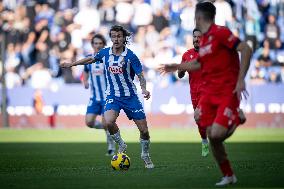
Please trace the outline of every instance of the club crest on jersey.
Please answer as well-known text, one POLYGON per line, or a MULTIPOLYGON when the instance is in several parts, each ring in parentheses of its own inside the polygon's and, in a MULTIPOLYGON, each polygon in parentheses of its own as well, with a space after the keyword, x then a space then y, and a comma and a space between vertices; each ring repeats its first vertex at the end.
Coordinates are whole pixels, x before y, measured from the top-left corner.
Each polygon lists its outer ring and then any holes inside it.
POLYGON ((123 68, 119 66, 109 66, 108 69, 108 71, 114 74, 122 74, 123 72, 123 68))
POLYGON ((209 36, 208 41, 211 42, 213 38, 212 36, 209 36))
POLYGON ((232 33, 228 39, 229 42, 231 42, 235 37, 232 33))
POLYGON ((124 57, 120 63, 122 66, 126 63, 124 59, 124 57))

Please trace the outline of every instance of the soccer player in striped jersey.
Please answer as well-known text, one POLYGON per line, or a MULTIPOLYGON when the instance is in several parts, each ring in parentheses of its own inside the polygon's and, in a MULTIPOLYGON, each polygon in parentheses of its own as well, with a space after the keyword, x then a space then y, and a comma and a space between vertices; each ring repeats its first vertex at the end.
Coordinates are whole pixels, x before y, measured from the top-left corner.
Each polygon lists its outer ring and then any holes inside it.
POLYGON ((102 116, 102 121, 97 121, 97 116, 102 115, 103 115, 103 110, 105 103, 105 98, 106 80, 104 68, 103 64, 97 61, 89 61, 89 58, 94 56, 100 49, 104 48, 106 44, 106 40, 103 35, 99 34, 95 34, 91 40, 91 44, 95 54, 90 54, 86 56, 86 58, 71 63, 61 63, 62 68, 66 64, 68 67, 82 64, 86 64, 84 66, 83 79, 83 83, 86 89, 90 88, 90 97, 85 118, 85 122, 88 127, 98 129, 105 129, 106 132, 108 149, 106 155, 114 155, 115 151, 115 144, 106 126, 104 117, 102 116))
POLYGON ((126 46, 131 33, 121 26, 117 25, 113 25, 110 30, 109 35, 113 44, 112 47, 102 49, 93 57, 88 59, 87 62, 91 62, 95 60, 98 60, 104 64, 104 69, 106 73, 107 88, 106 89, 106 102, 104 110, 104 115, 108 129, 112 137, 119 147, 118 150, 119 153, 126 152, 127 146, 125 142, 120 135, 120 131, 116 123, 118 117, 121 109, 124 111, 129 119, 134 121, 140 132, 141 158, 144 162, 146 168, 150 169, 155 167, 149 155, 150 138, 146 118, 142 104, 139 100, 136 87, 133 81, 135 75, 137 74, 142 92, 147 101, 150 97, 150 93, 146 88, 146 81, 143 74, 142 65, 137 56, 129 49, 126 46))

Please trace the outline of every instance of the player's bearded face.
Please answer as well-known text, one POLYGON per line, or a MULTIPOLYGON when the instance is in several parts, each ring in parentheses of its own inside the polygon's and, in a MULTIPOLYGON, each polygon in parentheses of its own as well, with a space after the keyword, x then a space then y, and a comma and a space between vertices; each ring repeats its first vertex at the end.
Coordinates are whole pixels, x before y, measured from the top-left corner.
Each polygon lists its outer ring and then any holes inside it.
POLYGON ((124 35, 123 37, 123 32, 121 31, 111 31, 110 38, 111 36, 111 40, 113 43, 113 47, 115 48, 119 48, 123 47, 125 39, 124 35))
POLYGON ((197 31, 195 31, 193 35, 193 44, 195 49, 199 49, 199 45, 201 36, 202 35, 201 32, 197 31))

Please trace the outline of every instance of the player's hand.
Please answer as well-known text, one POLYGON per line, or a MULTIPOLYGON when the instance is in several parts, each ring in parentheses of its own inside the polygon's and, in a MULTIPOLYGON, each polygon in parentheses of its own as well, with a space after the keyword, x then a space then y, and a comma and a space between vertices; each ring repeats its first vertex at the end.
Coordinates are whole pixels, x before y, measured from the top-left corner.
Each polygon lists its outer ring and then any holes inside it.
POLYGON ((180 79, 184 77, 185 75, 185 71, 182 71, 178 70, 178 76, 180 79))
POLYGON ((238 81, 234 90, 233 93, 236 93, 237 96, 240 101, 242 99, 242 95, 246 100, 248 96, 249 95, 246 89, 246 85, 244 80, 238 80, 238 81))
POLYGON ((72 67, 71 63, 64 62, 60 62, 59 66, 63 68, 67 68, 72 67))
POLYGON ((148 100, 151 96, 150 92, 146 90, 143 90, 142 93, 143 94, 145 99, 148 100))
POLYGON ((89 82, 83 82, 84 84, 85 89, 88 89, 89 87, 89 82))
POLYGON ((163 64, 158 67, 158 72, 159 70, 160 74, 163 74, 176 71, 177 69, 178 71, 178 64, 163 64))

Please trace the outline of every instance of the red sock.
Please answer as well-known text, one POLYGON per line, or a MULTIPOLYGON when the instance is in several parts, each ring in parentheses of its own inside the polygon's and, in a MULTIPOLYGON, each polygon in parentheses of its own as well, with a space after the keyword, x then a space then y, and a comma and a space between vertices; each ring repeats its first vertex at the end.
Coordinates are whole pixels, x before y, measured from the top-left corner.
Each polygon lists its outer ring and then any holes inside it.
POLYGON ((233 171, 230 164, 229 160, 226 160, 219 165, 222 172, 224 176, 232 176, 233 175, 233 171))
POLYGON ((206 128, 200 127, 199 123, 198 126, 198 128, 200 135, 202 139, 207 139, 206 130, 206 128))

